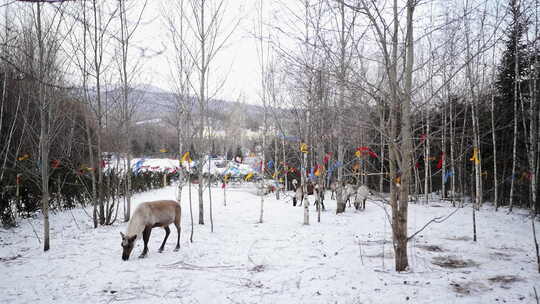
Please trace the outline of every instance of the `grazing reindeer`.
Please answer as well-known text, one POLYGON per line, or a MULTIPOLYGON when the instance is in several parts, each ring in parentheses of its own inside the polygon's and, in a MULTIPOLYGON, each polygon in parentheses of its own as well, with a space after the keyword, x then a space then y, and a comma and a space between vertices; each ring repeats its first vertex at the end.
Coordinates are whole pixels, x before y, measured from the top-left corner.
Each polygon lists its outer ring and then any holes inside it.
POLYGON ((330 184, 331 195, 331 199, 335 199, 335 194, 337 190, 338 184, 338 182, 336 181, 330 184))
POLYGON ((322 205, 322 211, 325 211, 324 201, 325 195, 325 190, 319 184, 315 184, 314 189, 315 194, 316 198, 315 203, 317 210, 317 212, 322 205))
POLYGON ((136 209, 132 217, 129 222, 126 235, 121 232, 122 240, 121 244, 123 248, 122 258, 124 261, 128 260, 131 253, 134 247, 136 239, 142 235, 144 242, 144 248, 139 258, 144 258, 148 252, 148 242, 152 228, 157 227, 163 227, 165 230, 165 237, 159 251, 162 252, 167 239, 170 233, 169 225, 173 222, 177 230, 177 243, 175 251, 179 250, 180 246, 180 238, 181 228, 180 224, 181 218, 181 208, 177 201, 170 200, 162 200, 158 201, 146 202, 140 204, 136 209))
POLYGON ((372 193, 368 187, 364 185, 361 185, 356 192, 356 194, 354 204, 356 210, 365 210, 365 204, 366 200, 369 195, 372 195, 372 193))
POLYGON ((351 198, 355 198, 357 190, 355 186, 351 184, 347 184, 344 188, 343 191, 343 195, 344 201, 347 205, 348 202, 348 207, 351 207, 351 198))

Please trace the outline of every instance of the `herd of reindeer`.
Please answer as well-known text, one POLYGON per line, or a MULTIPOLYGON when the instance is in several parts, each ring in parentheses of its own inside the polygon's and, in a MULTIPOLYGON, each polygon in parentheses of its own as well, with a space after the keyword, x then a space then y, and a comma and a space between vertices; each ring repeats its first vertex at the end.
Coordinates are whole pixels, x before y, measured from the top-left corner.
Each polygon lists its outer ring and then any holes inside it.
MULTIPOLYGON (((323 212, 325 209, 324 203, 325 195, 325 189, 318 184, 314 184, 308 181, 306 187, 299 185, 297 179, 292 179, 292 187, 294 192, 293 201, 293 206, 300 205, 304 201, 305 195, 315 195, 315 204, 317 208, 322 207, 323 212)), ((365 210, 365 203, 368 196, 373 194, 367 186, 363 185, 345 184, 343 187, 343 201, 350 207, 352 201, 356 210, 365 210)), ((335 182, 330 184, 331 195, 331 199, 334 199, 338 184, 335 182)))
MULTIPOLYGON (((181 208, 179 202, 172 200, 159 200, 139 204, 131 217, 125 234, 121 232, 122 260, 126 261, 128 260, 137 240, 142 237, 144 244, 143 250, 139 257, 142 258, 146 257, 148 253, 148 243, 152 229, 158 227, 162 227, 165 231, 165 237, 159 249, 159 253, 163 251, 170 232, 169 224, 174 224, 177 231, 177 243, 174 250, 178 251, 180 247, 181 221, 181 208)), ((302 206, 302 203, 307 195, 315 195, 315 205, 318 211, 325 210, 324 202, 325 194, 325 189, 318 184, 314 184, 308 181, 304 188, 296 179, 292 179, 292 189, 294 193, 292 200, 293 206, 302 206)), ((343 201, 350 207, 352 202, 356 210, 365 210, 365 204, 368 196, 373 194, 368 187, 364 185, 345 184, 342 189, 343 201)), ((338 184, 333 182, 328 189, 331 190, 331 199, 334 199, 338 184)), ((278 191, 275 188, 271 191, 278 191)))

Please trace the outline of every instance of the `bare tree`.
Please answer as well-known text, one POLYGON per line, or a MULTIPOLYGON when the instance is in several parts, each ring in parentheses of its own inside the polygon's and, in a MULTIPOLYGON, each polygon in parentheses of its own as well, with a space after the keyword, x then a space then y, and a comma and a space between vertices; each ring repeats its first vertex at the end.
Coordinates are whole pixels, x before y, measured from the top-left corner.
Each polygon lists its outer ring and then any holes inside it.
POLYGON ((118 0, 118 8, 120 23, 120 37, 118 38, 121 50, 119 60, 117 60, 120 77, 121 87, 121 105, 120 109, 121 121, 121 125, 123 125, 124 133, 122 137, 124 137, 124 151, 126 158, 125 168, 124 170, 126 183, 125 184, 125 195, 124 222, 129 221, 131 212, 131 198, 132 194, 131 175, 131 136, 132 120, 135 110, 135 103, 131 102, 129 97, 131 80, 135 74, 136 65, 128 72, 128 61, 131 57, 128 56, 130 48, 130 42, 135 32, 139 25, 148 1, 146 0, 142 3, 142 7, 136 12, 137 18, 135 22, 130 25, 128 21, 128 12, 134 8, 126 8, 126 0, 118 0))
MULTIPOLYGON (((215 94, 209 87, 209 75, 213 63, 219 53, 223 48, 237 26, 239 21, 233 21, 232 26, 225 28, 225 24, 226 0, 189 0, 187 3, 188 10, 187 27, 191 35, 192 41, 187 38, 182 39, 183 46, 194 65, 197 76, 190 79, 190 85, 196 92, 198 103, 198 110, 200 115, 196 126, 198 134, 197 139, 200 156, 198 168, 199 181, 202 182, 203 178, 203 171, 209 150, 208 140, 207 136, 211 135, 208 114, 209 98, 215 94)), ((203 186, 200 186, 198 191, 199 203, 199 224, 204 224, 203 186)))

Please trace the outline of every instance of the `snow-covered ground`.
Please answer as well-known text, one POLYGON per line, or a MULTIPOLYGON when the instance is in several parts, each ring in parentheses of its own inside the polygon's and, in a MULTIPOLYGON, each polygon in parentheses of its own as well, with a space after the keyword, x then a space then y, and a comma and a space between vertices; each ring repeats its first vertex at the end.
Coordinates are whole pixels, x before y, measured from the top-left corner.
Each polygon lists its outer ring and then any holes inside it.
MULTIPOLYGON (((7 303, 304 303, 535 303, 533 286, 540 292, 540 276, 537 272, 530 220, 525 215, 498 213, 487 207, 477 213, 478 242, 472 242, 471 208, 463 208, 443 223, 430 226, 411 242, 409 251, 410 271, 396 274, 394 267, 390 228, 380 203, 368 201, 366 211, 358 212, 349 207, 345 214, 335 215, 335 201, 326 200, 327 208, 319 224, 312 206, 309 226, 302 225, 304 208, 292 207, 290 196, 278 201, 273 194, 266 196, 264 204, 264 223, 258 224, 260 200, 251 184, 227 189, 227 206, 223 205, 223 191, 217 187, 213 193, 214 233, 210 232, 209 207, 205 205, 206 225, 195 225, 194 242, 189 243, 190 221, 187 189, 183 190, 181 250, 173 253, 176 233, 174 228, 163 253, 156 252, 164 235, 163 229, 154 229, 150 239, 150 254, 145 260, 136 258, 142 249, 142 241, 138 242, 128 262, 121 261, 120 231, 125 231, 127 224, 119 222, 111 227, 92 228, 90 217, 81 209, 58 213, 51 216, 51 251, 44 253, 34 233, 34 227, 41 238, 41 219, 21 220, 20 227, 10 230, 0 230, 0 302, 7 303)), ((411 204, 409 209, 410 233, 414 232, 432 218, 446 215, 455 210, 443 202, 432 202, 430 206, 411 204)), ((176 198, 176 188, 169 187, 135 196, 135 204, 150 200, 176 198)), ((195 222, 198 212, 194 202, 195 222)))

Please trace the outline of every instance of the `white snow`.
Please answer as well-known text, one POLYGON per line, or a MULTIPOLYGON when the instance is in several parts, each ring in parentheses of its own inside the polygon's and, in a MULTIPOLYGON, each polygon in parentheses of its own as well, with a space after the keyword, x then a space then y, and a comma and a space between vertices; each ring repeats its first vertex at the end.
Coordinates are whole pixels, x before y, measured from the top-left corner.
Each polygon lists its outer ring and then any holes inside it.
MULTIPOLYGON (((378 303, 535 303, 533 287, 540 291, 530 218, 519 214, 506 214, 505 209, 495 213, 489 206, 477 213, 478 241, 472 242, 472 216, 470 207, 463 208, 443 223, 431 225, 409 244, 410 271, 397 274, 394 269, 390 227, 381 204, 369 198, 363 213, 348 207, 345 214, 335 215, 335 201, 325 200, 327 211, 323 212, 319 224, 312 205, 309 226, 303 226, 303 208, 292 207, 290 194, 278 202, 272 193, 265 197, 264 223, 258 224, 260 201, 253 184, 227 188, 227 205, 223 207, 223 189, 215 188, 213 192, 214 232, 210 232, 208 199, 205 206, 205 225, 195 224, 194 243, 189 243, 190 225, 187 187, 182 192, 182 235, 180 252, 173 252, 177 232, 173 228, 163 254, 157 251, 165 233, 160 227, 153 230, 150 240, 148 258, 137 259, 142 249, 142 241, 138 242, 129 261, 121 261, 120 231, 125 231, 127 224, 119 221, 113 226, 92 228, 91 220, 82 208, 51 214, 51 251, 44 252, 34 233, 34 227, 41 238, 42 218, 21 220, 20 227, 9 230, 0 229, 0 303, 378 303), (471 262, 472 266, 460 268, 443 268, 432 263, 438 257, 450 257, 471 262), (514 276, 518 281, 505 283, 489 281, 496 276, 514 276), (440 252, 426 250, 426 245, 439 246, 440 252)), ((439 201, 429 205, 411 204, 409 210, 410 234, 434 217, 445 216, 454 210, 448 203, 439 201)), ((176 198, 176 188, 167 188, 137 195, 133 204, 151 200, 176 198)), ((195 223, 197 219, 196 185, 192 190, 195 223)))

